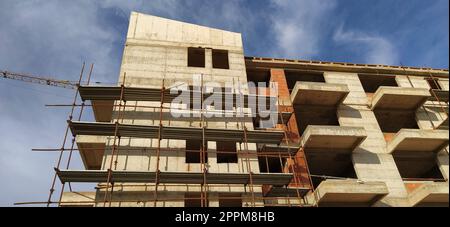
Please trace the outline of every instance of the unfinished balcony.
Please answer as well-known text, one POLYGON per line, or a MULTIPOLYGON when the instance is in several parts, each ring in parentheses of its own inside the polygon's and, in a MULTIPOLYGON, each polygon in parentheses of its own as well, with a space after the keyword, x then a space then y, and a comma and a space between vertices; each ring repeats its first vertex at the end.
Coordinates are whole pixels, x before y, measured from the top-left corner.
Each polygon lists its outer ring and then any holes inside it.
POLYGON ((76 137, 76 141, 77 145, 81 158, 86 170, 100 170, 101 168, 103 157, 105 151, 106 143, 106 137, 100 136, 92 136, 80 135, 76 137))
POLYGON ((342 178, 345 179, 356 179, 357 177, 354 169, 352 157, 353 151, 366 139, 367 135, 364 128, 356 127, 324 126, 308 126, 302 138, 301 145, 307 159, 310 172, 313 183, 313 187, 317 188, 323 180, 328 179, 342 178))
POLYGON ((314 192, 314 196, 319 207, 370 207, 383 198, 389 193, 387 186, 384 182, 365 182, 354 180, 325 180, 319 185, 314 192))
POLYGON ((389 87, 380 86, 373 97, 371 104, 371 107, 373 111, 381 129, 385 136, 387 142, 389 142, 396 133, 403 129, 420 129, 417 123, 416 114, 417 110, 424 104, 431 95, 427 89, 415 88, 389 87))
POLYGON ((347 85, 343 84, 329 84, 322 82, 299 81, 295 83, 295 85, 292 90, 290 98, 293 105, 299 133, 300 136, 304 134, 309 125, 333 126, 339 126, 339 123, 337 115, 337 108, 345 99, 348 96, 349 92, 347 85))
POLYGON ((294 88, 291 93, 291 100, 294 105, 322 106, 331 106, 335 107, 339 106, 348 95, 349 91, 347 85, 343 84, 334 84, 315 82, 297 82, 294 88))
POLYGON ((305 152, 342 153, 350 153, 366 139, 367 135, 363 127, 358 127, 330 126, 316 126, 310 125, 305 131, 302 137, 301 145, 305 152))
POLYGON ((431 96, 429 90, 420 88, 411 88, 397 87, 381 86, 375 93, 372 99, 371 106, 372 111, 381 110, 394 110, 411 111, 415 111, 427 101, 431 96))
POLYGON ((448 131, 442 130, 429 130, 407 129, 401 129, 395 136, 388 144, 387 148, 388 152, 394 155, 408 153, 430 153, 435 154, 445 148, 449 143, 449 138, 448 131))
POLYGON ((437 158, 438 153, 444 149, 449 143, 449 138, 448 131, 444 130, 425 130, 403 129, 399 131, 387 145, 387 151, 393 155, 395 161, 400 174, 405 181, 440 181, 445 180, 438 165, 437 158))
POLYGON ((449 187, 448 182, 434 182, 432 183, 428 183, 424 184, 413 191, 409 196, 409 201, 411 206, 420 207, 449 207, 449 187))

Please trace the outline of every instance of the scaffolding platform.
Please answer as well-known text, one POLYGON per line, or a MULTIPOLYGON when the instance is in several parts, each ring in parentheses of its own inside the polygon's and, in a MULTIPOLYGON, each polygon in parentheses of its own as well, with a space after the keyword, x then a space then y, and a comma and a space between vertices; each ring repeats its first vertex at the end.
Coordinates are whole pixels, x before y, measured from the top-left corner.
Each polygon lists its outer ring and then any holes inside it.
MULTIPOLYGON (((243 96, 243 103, 245 108, 249 108, 248 102, 253 99, 258 102, 262 99, 266 100, 266 104, 270 104, 271 101, 275 102, 278 100, 276 96, 246 95, 242 95, 235 93, 221 91, 217 92, 203 92, 203 98, 201 90, 188 89, 190 90, 177 90, 173 92, 169 89, 164 90, 164 103, 171 103, 176 98, 181 96, 185 92, 190 92, 190 99, 191 103, 197 101, 198 103, 214 95, 215 96, 220 95, 224 101, 226 96, 232 96, 234 104, 241 104, 240 97, 243 96)), ((97 100, 101 100, 105 101, 110 100, 121 100, 121 92, 122 88, 119 86, 113 86, 109 87, 103 86, 80 86, 79 91, 82 101, 91 100, 89 101, 97 100)), ((124 87, 122 101, 146 101, 161 102, 161 89, 152 88, 124 87)))
MULTIPOLYGON (((162 126, 160 131, 158 126, 129 125, 123 124, 117 124, 117 136, 124 137, 163 139, 185 140, 198 139, 202 139, 203 133, 203 128, 193 128, 171 127, 162 126), (161 133, 160 138, 157 134, 161 133)), ((257 143, 280 144, 284 136, 283 131, 262 131, 250 130, 246 132, 247 136, 247 141, 244 141, 244 130, 218 129, 213 129, 205 128, 205 141, 217 141, 240 142, 257 143)), ((75 122, 69 121, 69 125, 73 135, 115 136, 115 130, 116 124, 112 123, 101 123, 79 122, 75 122)))
MULTIPOLYGON (((83 101, 90 100, 92 104, 92 108, 97 122, 110 122, 112 118, 112 114, 115 101, 121 100, 121 87, 84 86, 80 86, 79 89, 80 96, 83 101)), ((257 107, 262 98, 266 101, 266 107, 270 107, 270 102, 276 103, 278 97, 272 96, 250 95, 242 95, 243 100, 240 100, 240 94, 221 91, 222 92, 204 93, 202 99, 201 92, 190 88, 190 90, 186 90, 186 92, 191 92, 189 97, 190 103, 198 103, 214 95, 219 95, 222 99, 222 109, 225 109, 225 101, 227 96, 232 96, 233 106, 237 107, 242 104, 244 108, 249 108, 254 107, 249 105, 249 100, 255 100, 255 107, 257 107)), ((124 87, 122 101, 140 101, 161 102, 161 89, 150 88, 124 87)), ((182 97, 183 91, 172 92, 166 89, 164 92, 164 103, 172 103, 173 100, 178 97, 182 97)), ((284 122, 288 122, 293 113, 291 112, 275 112, 278 116, 278 123, 284 122)), ((261 120, 258 113, 252 113, 257 120, 261 120)), ((259 113, 266 113, 270 114, 273 112, 267 111, 262 111, 259 113)))
POLYGON ((310 188, 304 187, 282 187, 270 185, 264 185, 263 188, 263 193, 265 197, 281 197, 298 198, 299 196, 302 198, 306 196, 311 190, 310 188))
POLYGON ((301 148, 299 144, 295 145, 289 145, 291 146, 283 145, 264 144, 263 144, 259 147, 258 152, 263 153, 289 153, 293 156, 295 156, 300 149, 301 148))
MULTIPOLYGON (((174 184, 180 183, 183 184, 203 184, 205 175, 207 184, 240 184, 245 185, 249 184, 258 185, 263 185, 267 184, 281 186, 288 185, 291 181, 294 174, 266 173, 251 174, 251 178, 249 173, 206 173, 206 174, 198 172, 159 172, 159 183, 174 184)), ((55 169, 57 174, 62 183, 72 182, 85 183, 103 183, 108 182, 108 171, 104 170, 91 171, 89 170, 61 170, 55 169)), ((120 183, 155 183, 157 172, 120 171, 111 171, 111 183, 117 182, 120 183)))

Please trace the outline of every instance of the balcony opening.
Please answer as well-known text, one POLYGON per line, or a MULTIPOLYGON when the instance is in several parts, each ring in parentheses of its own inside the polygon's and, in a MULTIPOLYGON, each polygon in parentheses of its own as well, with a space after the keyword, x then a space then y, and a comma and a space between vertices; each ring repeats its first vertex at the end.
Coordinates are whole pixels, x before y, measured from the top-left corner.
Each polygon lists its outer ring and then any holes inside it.
POLYGON ((195 48, 191 47, 189 48, 188 49, 188 67, 200 67, 204 68, 205 66, 205 49, 203 48, 195 48))
POLYGON ((258 159, 260 171, 262 173, 283 173, 283 166, 284 166, 286 162, 286 158, 281 158, 281 159, 277 157, 269 157, 260 156, 258 159))
POLYGON ((436 90, 442 90, 442 88, 439 83, 439 80, 437 79, 427 79, 427 81, 431 89, 436 90))
POLYGON ((358 76, 361 83, 365 92, 371 94, 375 93, 381 85, 382 86, 399 87, 395 79, 395 76, 380 75, 372 74, 359 74, 358 76))
POLYGON ((325 83, 325 79, 323 75, 323 73, 315 73, 299 71, 291 70, 285 70, 285 74, 288 86, 288 88, 291 93, 295 86, 295 85, 298 81, 309 82, 320 82, 325 83))
POLYGON ((201 207, 201 193, 196 193, 190 192, 192 193, 185 193, 185 197, 184 202, 185 207, 201 207))
POLYGON ((419 129, 416 119, 416 115, 414 111, 407 111, 385 110, 374 110, 374 113, 382 132, 388 134, 396 133, 402 129, 419 129))
POLYGON ((226 50, 219 50, 213 49, 212 52, 212 60, 213 68, 222 69, 229 69, 229 58, 228 51, 226 50))
POLYGON ((405 153, 393 154, 394 159, 401 176, 404 181, 444 181, 445 179, 438 165, 437 158, 435 153, 431 153, 423 152, 424 153, 417 152, 412 153, 405 153))
POLYGON ((322 181, 329 179, 358 179, 353 165, 351 154, 347 153, 343 153, 335 152, 332 153, 328 152, 322 152, 318 151, 316 152, 308 152, 306 155, 314 188, 318 187, 322 181))
MULTIPOLYGON (((201 155, 202 141, 198 140, 187 140, 186 143, 186 153, 185 159, 186 163, 202 163, 201 160, 201 155)), ((208 163, 207 142, 205 142, 205 158, 204 163, 208 163)))
POLYGON ((219 193, 219 207, 242 207, 242 198, 240 193, 219 193))
POLYGON ((337 117, 337 113, 336 107, 332 106, 315 106, 297 105, 299 106, 294 106, 296 119, 297 119, 297 123, 300 135, 303 135, 304 132, 309 125, 320 125, 335 126, 339 126, 339 122, 337 117))
MULTIPOLYGON (((247 80, 248 82, 252 82, 256 85, 254 86, 258 86, 259 83, 264 83, 266 88, 268 88, 270 84, 270 82, 271 74, 269 69, 261 69, 253 68, 251 69, 247 69, 246 73, 247 75, 247 80)), ((255 91, 253 92, 257 92, 259 91, 255 91)))
POLYGON ((235 142, 231 142, 217 141, 216 145, 217 153, 217 163, 238 163, 237 151, 235 142))

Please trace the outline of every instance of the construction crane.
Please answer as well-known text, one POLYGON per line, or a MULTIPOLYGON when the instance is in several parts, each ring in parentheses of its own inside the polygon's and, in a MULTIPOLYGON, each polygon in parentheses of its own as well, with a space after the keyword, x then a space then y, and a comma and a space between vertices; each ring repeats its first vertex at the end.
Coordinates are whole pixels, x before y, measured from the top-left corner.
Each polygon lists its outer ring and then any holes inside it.
POLYGON ((0 71, 0 75, 4 78, 9 79, 22 81, 26 82, 39 84, 44 85, 59 87, 69 89, 76 89, 78 85, 77 84, 76 82, 65 80, 60 80, 42 77, 35 76, 24 74, 5 71, 0 71))

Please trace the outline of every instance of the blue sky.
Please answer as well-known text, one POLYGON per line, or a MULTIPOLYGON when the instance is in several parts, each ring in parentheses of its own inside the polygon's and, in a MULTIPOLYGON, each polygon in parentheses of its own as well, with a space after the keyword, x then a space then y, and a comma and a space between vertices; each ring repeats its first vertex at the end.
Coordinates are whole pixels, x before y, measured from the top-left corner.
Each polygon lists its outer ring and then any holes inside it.
MULTIPOLYGON (((117 81, 123 47, 127 30, 129 13, 133 10, 154 15, 243 33, 245 52, 246 56, 254 56, 362 63, 404 65, 447 69, 449 60, 449 0, 249 0, 245 1, 231 0, 226 1, 210 0, 167 0, 133 1, 111 0, 102 1, 80 0, 32 0, 28 1, 2 0, 0 4, 0 69, 34 74, 76 81, 83 61, 95 64, 93 80, 109 83, 117 81)), ((46 201, 57 153, 31 152, 31 148, 56 148, 61 146, 68 109, 62 108, 45 108, 45 104, 70 103, 74 91, 0 79, 0 179, 2 183, 0 190, 0 206, 11 206, 14 202, 29 201, 46 201)), ((83 168, 76 154, 72 168, 83 168)), ((91 185, 76 185, 77 190, 92 189, 91 185)))

